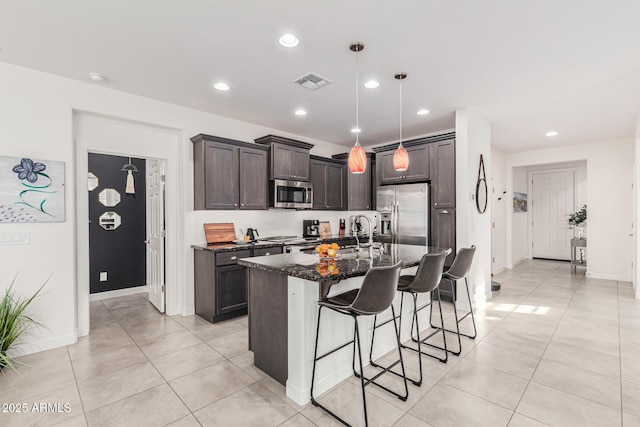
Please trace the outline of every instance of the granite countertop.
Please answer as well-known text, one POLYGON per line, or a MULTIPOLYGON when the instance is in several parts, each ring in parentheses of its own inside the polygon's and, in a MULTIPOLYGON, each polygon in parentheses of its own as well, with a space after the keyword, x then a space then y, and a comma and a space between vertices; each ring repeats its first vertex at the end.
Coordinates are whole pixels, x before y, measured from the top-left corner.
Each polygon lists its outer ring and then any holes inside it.
POLYGON ((244 244, 227 243, 215 244, 197 244, 191 245, 192 248, 198 250, 205 250, 214 252, 218 253, 225 252, 230 252, 244 250, 248 250, 254 248, 260 248, 281 247, 284 245, 281 243, 257 241, 252 243, 244 244))
POLYGON ((433 247, 386 243, 382 245, 383 253, 379 255, 374 255, 373 259, 367 258, 355 258, 355 254, 342 254, 338 251, 338 256, 334 261, 320 260, 318 256, 300 253, 284 254, 239 259, 237 264, 269 272, 279 273, 311 281, 340 280, 364 275, 372 267, 392 265, 402 260, 402 267, 406 268, 418 265, 424 253, 436 253, 446 249, 433 247))

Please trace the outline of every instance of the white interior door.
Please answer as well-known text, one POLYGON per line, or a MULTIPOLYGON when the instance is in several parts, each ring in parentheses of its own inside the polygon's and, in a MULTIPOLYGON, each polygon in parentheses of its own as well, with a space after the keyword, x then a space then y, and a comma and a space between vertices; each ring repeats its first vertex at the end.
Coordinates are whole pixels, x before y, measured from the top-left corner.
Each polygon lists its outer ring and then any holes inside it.
POLYGON ((574 171, 560 171, 556 172, 536 173, 532 174, 532 205, 533 257, 563 260, 570 260, 570 240, 573 235, 572 227, 568 225, 568 215, 575 211, 574 190, 574 171))
POLYGON ((161 160, 147 160, 146 164, 147 202, 147 284, 149 296, 149 300, 161 313, 165 313, 165 237, 164 204, 164 162, 161 160))

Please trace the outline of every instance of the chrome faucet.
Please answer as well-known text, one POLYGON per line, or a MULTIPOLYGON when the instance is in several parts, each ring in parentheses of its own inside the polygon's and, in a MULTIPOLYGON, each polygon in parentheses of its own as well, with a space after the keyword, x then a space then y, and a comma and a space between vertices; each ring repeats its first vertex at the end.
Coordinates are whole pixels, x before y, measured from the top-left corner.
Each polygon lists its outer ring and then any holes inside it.
MULTIPOLYGON (((369 258, 373 258, 373 227, 371 219, 365 215, 356 215, 354 218, 354 224, 356 219, 363 218, 367 220, 369 226, 368 241, 369 254, 369 258)), ((358 248, 362 247, 367 247, 361 244, 359 239, 357 233, 355 233, 358 248)), ((351 232, 356 232, 354 227, 351 232)), ((353 223, 352 226, 353 227, 353 223)))

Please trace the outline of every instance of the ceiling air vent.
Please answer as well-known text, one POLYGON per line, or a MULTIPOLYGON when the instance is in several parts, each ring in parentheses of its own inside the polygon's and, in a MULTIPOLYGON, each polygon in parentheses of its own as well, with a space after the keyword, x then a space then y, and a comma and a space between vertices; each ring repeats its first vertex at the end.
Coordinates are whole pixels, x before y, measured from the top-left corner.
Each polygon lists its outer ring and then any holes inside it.
POLYGON ((317 74, 311 72, 304 75, 300 77, 292 82, 302 86, 310 90, 315 90, 324 86, 331 83, 331 81, 317 74))

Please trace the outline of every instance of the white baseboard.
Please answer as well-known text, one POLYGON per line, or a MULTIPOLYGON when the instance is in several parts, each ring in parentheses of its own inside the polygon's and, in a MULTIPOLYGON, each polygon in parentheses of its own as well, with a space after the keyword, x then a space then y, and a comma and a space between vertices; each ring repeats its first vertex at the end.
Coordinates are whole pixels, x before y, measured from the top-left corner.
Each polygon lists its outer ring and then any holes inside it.
MULTIPOLYGON (((329 390, 329 389, 353 375, 352 367, 351 365, 347 365, 340 369, 333 371, 330 375, 318 380, 315 384, 314 391, 315 397, 316 397, 329 390)), ((286 395, 300 406, 304 406, 310 402, 310 386, 302 389, 296 387, 287 380, 286 391, 286 395)))
POLYGON ((98 293, 90 294, 89 299, 91 301, 97 301, 117 297, 132 295, 141 293, 148 292, 148 287, 145 285, 134 287, 103 292, 98 293))
POLYGON ((496 275, 501 273, 505 271, 506 269, 506 267, 502 267, 497 269, 496 270, 492 275, 496 275))
POLYGON ((605 273, 601 273, 588 271, 587 270, 586 275, 588 278, 608 280, 616 281, 620 281, 631 282, 631 277, 621 275, 605 273))
POLYGON ((64 335, 44 338, 33 342, 20 344, 16 350, 10 350, 7 352, 10 357, 17 357, 40 352, 76 343, 78 339, 77 331, 64 335))
POLYGON ((182 316, 186 316, 195 315, 195 308, 192 304, 191 306, 183 307, 181 312, 182 316))

